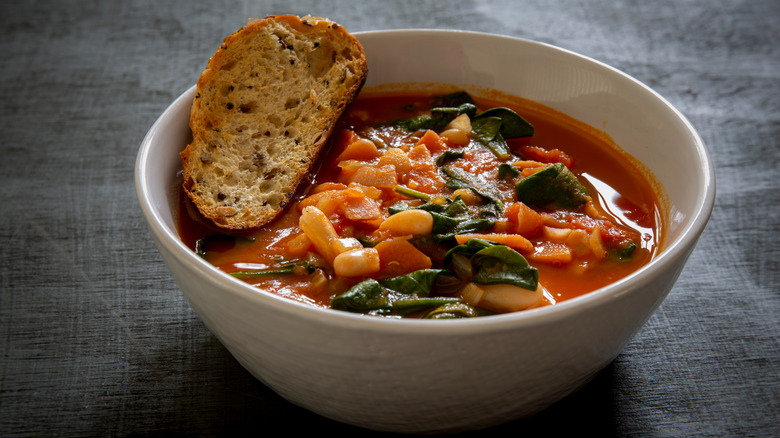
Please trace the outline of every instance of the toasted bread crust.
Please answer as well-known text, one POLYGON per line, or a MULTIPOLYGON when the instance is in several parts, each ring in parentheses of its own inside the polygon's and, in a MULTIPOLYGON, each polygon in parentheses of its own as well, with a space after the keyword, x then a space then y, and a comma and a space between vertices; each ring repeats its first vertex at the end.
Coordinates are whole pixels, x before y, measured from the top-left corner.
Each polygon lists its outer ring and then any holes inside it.
POLYGON ((212 57, 198 81, 190 119, 193 140, 181 154, 183 169, 183 188, 202 215, 219 227, 228 230, 244 230, 263 226, 280 215, 301 184, 306 181, 333 132, 338 119, 360 90, 367 76, 367 66, 362 45, 339 25, 327 19, 282 15, 253 20, 227 38, 212 57))

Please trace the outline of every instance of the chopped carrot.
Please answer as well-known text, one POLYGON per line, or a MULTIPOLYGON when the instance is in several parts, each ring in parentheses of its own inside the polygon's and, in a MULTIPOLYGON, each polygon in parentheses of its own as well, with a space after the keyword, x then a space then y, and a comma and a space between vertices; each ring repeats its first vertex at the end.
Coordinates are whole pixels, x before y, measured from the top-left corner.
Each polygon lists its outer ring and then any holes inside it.
POLYGON ((514 202, 505 208, 504 214, 507 219, 508 224, 510 229, 514 230, 517 228, 518 220, 518 214, 520 206, 520 202, 514 202))
POLYGON ((301 257, 305 256, 311 247, 312 243, 305 233, 301 232, 301 233, 287 241, 285 245, 288 252, 290 256, 295 257, 301 257))
POLYGON ((432 262, 430 258, 419 250, 405 239, 384 240, 375 246, 379 254, 380 262, 380 277, 391 277, 406 274, 418 270, 431 268, 432 262))
POLYGON ((342 190, 348 187, 342 183, 330 182, 326 182, 317 185, 311 189, 310 194, 316 194, 324 191, 331 190, 342 190))
POLYGON ((546 164, 538 161, 530 160, 520 160, 522 161, 517 161, 513 163, 514 166, 522 168, 529 168, 546 167, 546 164))
POLYGON ((472 233, 457 235, 455 237, 458 244, 463 244, 472 238, 476 238, 486 240, 492 242, 506 245, 521 252, 529 252, 534 250, 533 244, 526 238, 518 234, 492 233, 483 234, 472 233))
POLYGON ((606 255, 606 249, 602 240, 601 233, 601 228, 597 225, 590 234, 589 239, 589 244, 592 252, 597 259, 603 259, 606 255))
POLYGON ((346 195, 344 191, 340 190, 333 190, 335 191, 322 192, 327 195, 318 198, 315 206, 327 216, 329 217, 336 213, 340 212, 346 195))
POLYGON ((522 168, 521 173, 522 177, 527 177, 545 169, 545 168, 549 166, 544 165, 546 166, 522 168))
POLYGON ((568 228, 557 228, 545 226, 542 229, 542 237, 546 240, 557 243, 565 243, 570 234, 571 234, 572 230, 568 228))
POLYGON ((361 138, 358 134, 351 130, 347 129, 341 129, 338 133, 335 139, 333 146, 334 151, 343 151, 347 146, 361 138))
POLYGON ((359 221, 376 219, 382 215, 379 204, 376 201, 372 200, 361 194, 360 196, 350 195, 345 196, 341 208, 344 214, 344 216, 351 220, 359 221))
POLYGON ((412 166, 408 174, 404 177, 407 186, 415 190, 431 194, 439 192, 444 187, 445 183, 443 179, 439 176, 438 170, 434 163, 432 156, 428 149, 423 145, 418 145, 411 149, 408 154, 412 166))
POLYGON ((416 146, 423 145, 427 148, 429 152, 433 153, 442 151, 447 149, 447 146, 443 139, 435 132, 431 130, 427 130, 417 143, 416 146))
POLYGON ((589 237, 588 233, 584 230, 580 229, 576 229, 571 231, 571 232, 566 239, 565 244, 573 251, 574 255, 579 256, 583 256, 588 254, 591 250, 589 243, 589 237))
POLYGON ((345 149, 336 159, 337 162, 347 160, 370 161, 382 155, 373 142, 367 139, 360 138, 347 145, 345 149))
POLYGON ((390 165, 385 165, 380 167, 366 166, 362 166, 349 178, 348 182, 361 184, 367 186, 371 186, 382 189, 388 189, 392 190, 398 183, 396 171, 394 167, 390 165))
POLYGON ((544 245, 537 246, 532 254, 525 255, 530 262, 538 262, 556 265, 562 265, 570 263, 572 261, 573 257, 571 250, 564 244, 548 243, 544 245))
POLYGON ((298 211, 302 211, 304 207, 311 206, 317 206, 323 199, 327 198, 331 198, 338 195, 343 191, 339 189, 333 189, 331 190, 326 190, 315 193, 301 200, 297 207, 298 211))
POLYGON ((411 161, 405 152, 400 148, 395 147, 391 148, 388 148, 380 158, 378 165, 393 165, 399 175, 404 175, 410 171, 412 167, 411 161))
POLYGON ((558 149, 553 149, 549 150, 536 146, 524 146, 519 149, 521 154, 528 159, 539 161, 545 163, 562 163, 570 169, 574 164, 574 160, 564 152, 558 149))
POLYGON ((521 202, 518 202, 516 218, 517 219, 516 232, 521 235, 529 237, 537 233, 542 229, 543 221, 541 215, 530 207, 521 202))
POLYGON ((381 190, 374 187, 364 185, 356 183, 351 183, 347 188, 358 190, 366 196, 371 199, 378 200, 382 197, 383 192, 381 190))
POLYGON ((349 182, 350 178, 361 168, 366 166, 366 163, 356 160, 345 160, 338 162, 337 166, 340 168, 340 173, 337 179, 342 182, 349 182))

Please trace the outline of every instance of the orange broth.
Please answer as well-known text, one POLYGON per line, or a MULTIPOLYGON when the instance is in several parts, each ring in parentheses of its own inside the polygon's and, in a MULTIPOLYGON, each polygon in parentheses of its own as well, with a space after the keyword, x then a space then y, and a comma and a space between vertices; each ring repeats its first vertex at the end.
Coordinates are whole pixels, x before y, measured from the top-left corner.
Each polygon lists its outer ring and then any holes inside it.
MULTIPOLYGON (((547 246, 552 246, 544 232, 537 231, 526 237, 535 246, 533 251, 521 252, 539 272, 539 282, 546 288, 545 298, 540 305, 547 305, 573 298, 607 285, 628 275, 647 263, 659 250, 662 229, 659 199, 645 173, 602 133, 543 105, 515 98, 498 100, 475 97, 479 110, 500 106, 511 108, 535 126, 533 137, 506 140, 512 151, 522 159, 539 150, 524 148, 532 145, 546 151, 559 150, 572 159, 571 170, 588 190, 599 218, 615 224, 612 235, 629 236, 638 244, 630 260, 575 255, 570 263, 561 263, 557 258, 547 262, 542 253, 547 246)), ((290 241, 301 234, 298 222, 301 213, 299 203, 317 189, 312 188, 327 182, 344 180, 337 158, 347 146, 345 130, 360 132, 368 126, 409 117, 409 106, 426 109, 432 94, 384 92, 360 96, 349 108, 341 120, 330 149, 321 160, 321 165, 312 182, 280 218, 262 229, 240 234, 255 239, 209 252, 208 262, 227 273, 249 269, 257 269, 273 265, 278 259, 291 259, 287 247, 290 241)), ((314 288, 311 275, 280 275, 244 280, 288 298, 323 307, 329 307, 332 299, 364 278, 333 278, 329 281, 324 287, 320 278, 314 288)), ((218 233, 226 234, 206 224, 185 196, 180 196, 179 231, 184 243, 195 250, 197 240, 218 233)), ((500 189, 507 207, 515 203, 514 186, 496 179, 495 172, 483 170, 498 163, 489 153, 478 151, 473 140, 470 145, 462 148, 471 162, 461 165, 473 174, 481 174, 500 189)), ((567 214, 541 208, 533 208, 545 217, 545 226, 557 227, 567 224, 567 214)), ((364 231, 364 225, 344 218, 331 216, 337 229, 351 235, 364 231)), ((385 208, 406 197, 385 192, 382 204, 385 208)), ((512 221, 503 216, 493 231, 505 232, 513 226, 512 221)), ((591 232, 592 221, 581 217, 576 226, 591 232)), ((408 151, 415 139, 394 140, 408 151)), ((610 235, 600 228, 602 238, 610 239, 610 235)))

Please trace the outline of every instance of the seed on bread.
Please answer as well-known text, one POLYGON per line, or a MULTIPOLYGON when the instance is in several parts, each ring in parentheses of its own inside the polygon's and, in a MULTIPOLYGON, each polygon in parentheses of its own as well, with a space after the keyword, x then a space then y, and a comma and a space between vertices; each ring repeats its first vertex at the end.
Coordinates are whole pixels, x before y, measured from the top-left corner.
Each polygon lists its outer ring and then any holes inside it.
POLYGON ((310 177, 314 165, 333 133, 337 120, 362 87, 367 73, 366 59, 361 44, 340 26, 327 19, 284 15, 254 20, 225 39, 199 78, 190 118, 193 140, 181 154, 183 169, 183 188, 203 216, 222 228, 229 230, 242 230, 260 227, 278 217, 295 194, 298 187, 310 177))

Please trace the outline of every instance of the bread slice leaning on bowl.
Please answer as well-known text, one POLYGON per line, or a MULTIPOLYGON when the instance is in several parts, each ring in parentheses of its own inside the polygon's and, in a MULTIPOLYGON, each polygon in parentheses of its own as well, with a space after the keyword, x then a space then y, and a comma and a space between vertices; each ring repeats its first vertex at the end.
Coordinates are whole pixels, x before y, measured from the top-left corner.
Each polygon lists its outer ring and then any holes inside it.
POLYGON ((212 57, 198 80, 190 118, 193 140, 180 155, 183 166, 183 188, 202 215, 219 227, 228 230, 242 230, 260 227, 276 218, 290 201, 297 189, 312 171, 316 160, 329 140, 338 119, 363 86, 367 73, 367 63, 361 44, 341 26, 327 19, 279 15, 252 21, 226 38, 212 57))

